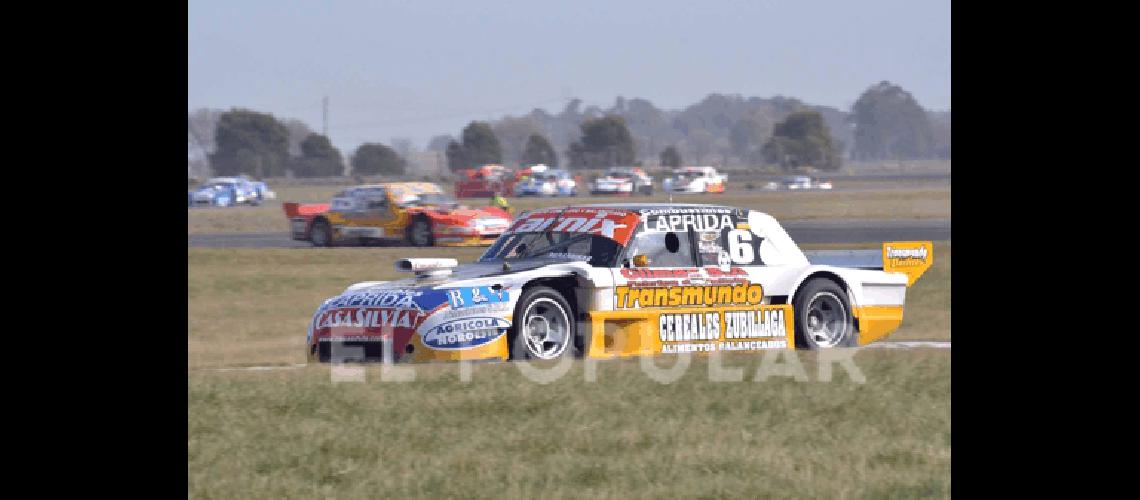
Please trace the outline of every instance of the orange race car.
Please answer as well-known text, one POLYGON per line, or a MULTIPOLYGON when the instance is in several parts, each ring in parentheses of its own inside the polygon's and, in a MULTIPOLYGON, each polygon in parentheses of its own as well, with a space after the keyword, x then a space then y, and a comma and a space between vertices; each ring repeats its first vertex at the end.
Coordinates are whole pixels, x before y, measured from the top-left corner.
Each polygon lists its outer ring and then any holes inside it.
POLYGON ((510 225, 510 215, 505 211, 495 207, 472 208, 459 205, 455 199, 444 193, 437 184, 423 182, 407 182, 354 186, 338 193, 330 204, 315 204, 283 203, 284 210, 291 223, 292 239, 311 241, 314 246, 331 246, 342 242, 403 241, 415 246, 469 246, 488 245, 496 240, 510 225))

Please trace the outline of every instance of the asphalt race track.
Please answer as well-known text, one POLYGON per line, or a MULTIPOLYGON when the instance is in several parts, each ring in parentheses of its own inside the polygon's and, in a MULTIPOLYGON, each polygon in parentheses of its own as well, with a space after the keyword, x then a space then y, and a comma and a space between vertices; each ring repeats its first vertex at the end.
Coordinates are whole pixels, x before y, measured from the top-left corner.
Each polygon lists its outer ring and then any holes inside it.
MULTIPOLYGON (((951 219, 870 220, 813 220, 791 221, 782 224, 796 243, 804 244, 827 243, 851 243, 897 241, 942 241, 951 240, 951 219)), ((309 242, 292 240, 286 232, 274 233, 221 233, 188 235, 188 247, 237 248, 299 248, 312 247, 309 242)))

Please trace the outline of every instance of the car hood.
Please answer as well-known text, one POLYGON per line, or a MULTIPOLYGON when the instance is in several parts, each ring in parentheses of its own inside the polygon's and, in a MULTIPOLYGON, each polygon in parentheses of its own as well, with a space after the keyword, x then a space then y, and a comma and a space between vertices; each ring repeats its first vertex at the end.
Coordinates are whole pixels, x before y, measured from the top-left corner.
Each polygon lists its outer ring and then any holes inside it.
POLYGON ((504 269, 503 262, 479 262, 462 264, 454 268, 450 274, 440 276, 412 277, 380 283, 359 288, 349 287, 353 292, 364 290, 378 290, 398 288, 403 289, 418 289, 429 290, 444 285, 448 287, 457 286, 470 286, 485 283, 489 286, 501 282, 509 283, 514 281, 520 273, 551 267, 554 274, 564 274, 565 266, 575 266, 575 261, 563 259, 547 258, 536 258, 532 259, 513 260, 508 263, 509 269, 504 269), (476 279, 479 283, 467 283, 476 279))

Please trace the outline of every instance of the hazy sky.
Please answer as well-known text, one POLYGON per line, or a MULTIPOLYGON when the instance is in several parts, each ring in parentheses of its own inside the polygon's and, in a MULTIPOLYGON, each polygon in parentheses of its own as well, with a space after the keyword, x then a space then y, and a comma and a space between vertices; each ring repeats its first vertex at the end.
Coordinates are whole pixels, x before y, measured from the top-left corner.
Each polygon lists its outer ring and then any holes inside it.
POLYGON ((362 142, 389 142, 394 137, 412 138, 421 149, 434 134, 457 134, 469 120, 524 114, 537 107, 558 113, 570 97, 609 108, 617 96, 646 98, 663 109, 679 109, 714 92, 764 97, 782 95, 847 110, 864 89, 884 79, 900 85, 929 110, 949 110, 951 93, 950 2, 917 0, 887 1, 811 1, 575 0, 381 1, 189 0, 188 5, 188 109, 244 107, 306 122, 319 133, 322 125, 321 98, 329 97, 329 136, 346 155, 362 142))

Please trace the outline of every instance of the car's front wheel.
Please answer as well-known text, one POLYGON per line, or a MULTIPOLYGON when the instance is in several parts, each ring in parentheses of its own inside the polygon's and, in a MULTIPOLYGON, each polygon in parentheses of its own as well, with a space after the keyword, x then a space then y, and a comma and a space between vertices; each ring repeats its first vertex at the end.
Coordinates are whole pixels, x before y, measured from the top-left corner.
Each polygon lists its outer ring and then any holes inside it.
POLYGON ((559 292, 551 288, 543 286, 537 286, 526 290, 520 298, 513 317, 514 323, 510 337, 510 354, 512 359, 532 359, 551 360, 560 358, 568 352, 573 352, 576 335, 576 327, 571 306, 559 292))
POLYGON ((409 241, 413 246, 422 247, 432 246, 434 243, 431 224, 429 220, 423 217, 417 217, 408 230, 408 237, 409 241))
POLYGON ((795 338, 797 347, 814 350, 838 347, 857 347, 857 333, 855 328, 849 299, 845 290, 832 280, 825 278, 813 278, 803 285, 793 301, 795 338))

